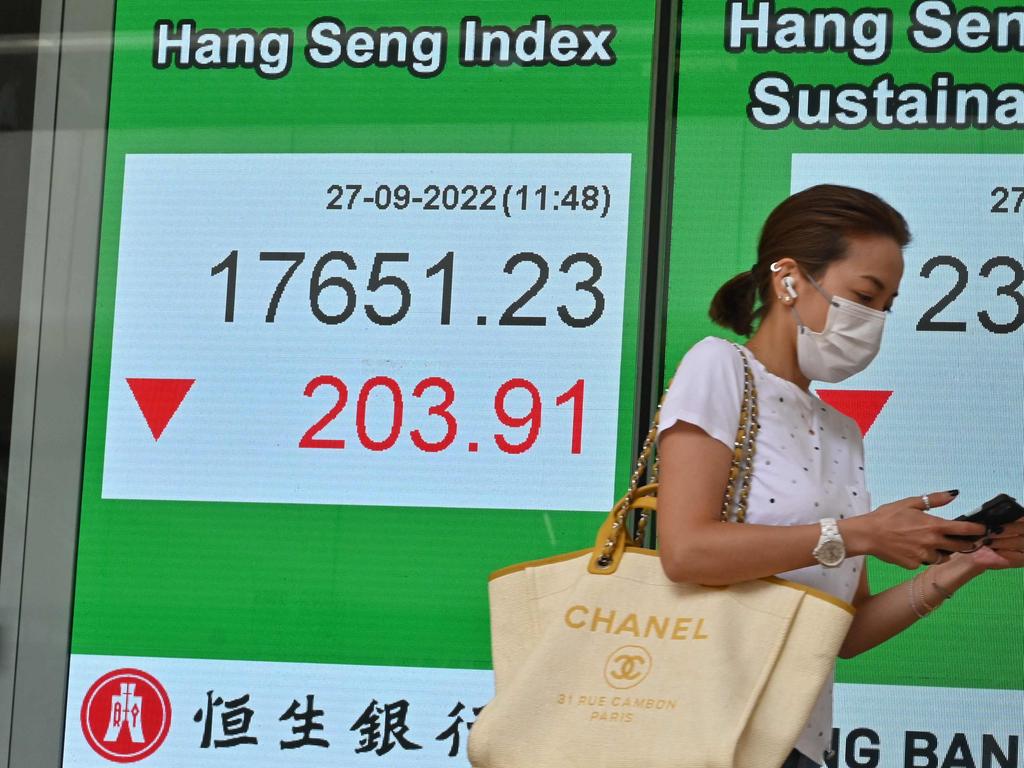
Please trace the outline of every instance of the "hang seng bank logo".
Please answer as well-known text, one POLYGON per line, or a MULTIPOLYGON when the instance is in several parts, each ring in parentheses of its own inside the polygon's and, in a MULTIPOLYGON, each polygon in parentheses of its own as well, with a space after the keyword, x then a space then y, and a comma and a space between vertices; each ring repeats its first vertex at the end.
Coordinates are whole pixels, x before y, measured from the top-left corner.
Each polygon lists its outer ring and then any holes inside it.
POLYGON ((628 689, 637 686, 649 675, 652 664, 651 654, 643 647, 638 645, 625 645, 613 651, 606 661, 605 670, 605 679, 610 686, 617 689, 628 689))
POLYGON ((171 704, 166 690, 156 678, 138 669, 124 668, 107 673, 92 684, 82 701, 81 722, 86 741, 101 756, 113 762, 126 763, 142 760, 156 751, 166 738, 171 723, 171 704))

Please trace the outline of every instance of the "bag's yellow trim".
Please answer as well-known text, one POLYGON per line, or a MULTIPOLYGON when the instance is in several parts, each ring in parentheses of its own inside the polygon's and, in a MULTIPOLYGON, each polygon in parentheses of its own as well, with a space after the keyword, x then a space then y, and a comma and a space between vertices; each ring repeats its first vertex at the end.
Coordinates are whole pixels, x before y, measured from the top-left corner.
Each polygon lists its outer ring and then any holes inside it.
POLYGON ((843 609, 852 615, 856 615, 856 607, 832 594, 822 590, 775 576, 771 576, 760 579, 779 584, 783 586, 799 589, 843 609))
POLYGON ((492 572, 488 578, 488 582, 494 580, 502 576, 528 568, 547 564, 560 562, 584 555, 590 555, 594 549, 588 548, 572 552, 564 553, 546 558, 524 562, 507 566, 492 572))
MULTIPOLYGON (((593 548, 588 548, 540 559, 515 564, 502 568, 491 573, 488 580, 492 581, 503 576, 529 568, 570 560, 579 557, 592 555, 593 548)), ((856 608, 849 603, 825 591, 776 576, 770 576, 759 579, 791 588, 798 589, 843 609, 852 615, 856 615, 856 608)), ((636 547, 625 547, 625 553, 637 554, 658 557, 658 552, 652 549, 636 547)))

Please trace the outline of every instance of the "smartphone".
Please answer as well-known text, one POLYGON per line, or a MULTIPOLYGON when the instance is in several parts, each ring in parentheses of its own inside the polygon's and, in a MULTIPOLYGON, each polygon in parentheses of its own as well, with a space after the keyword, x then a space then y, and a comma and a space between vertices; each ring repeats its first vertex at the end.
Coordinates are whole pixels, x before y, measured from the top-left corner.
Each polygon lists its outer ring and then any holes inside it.
MULTIPOLYGON (((999 494, 971 513, 956 518, 957 521, 966 521, 984 524, 989 532, 994 528, 1017 520, 1024 516, 1024 507, 1013 498, 1006 494, 999 494)), ((955 537, 966 540, 972 540, 976 537, 962 536, 955 537)))

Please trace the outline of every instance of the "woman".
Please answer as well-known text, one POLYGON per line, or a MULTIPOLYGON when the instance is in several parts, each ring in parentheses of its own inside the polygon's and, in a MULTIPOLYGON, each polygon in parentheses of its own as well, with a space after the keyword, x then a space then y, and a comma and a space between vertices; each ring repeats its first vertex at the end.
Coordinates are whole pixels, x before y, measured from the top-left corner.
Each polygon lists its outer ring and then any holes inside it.
MULTIPOLYGON (((990 569, 1024 566, 1024 520, 1005 526, 965 553, 964 535, 976 540, 986 534, 984 525, 946 520, 928 512, 954 500, 957 490, 928 493, 871 509, 864 478, 863 444, 857 424, 810 393, 811 380, 837 382, 865 368, 877 353, 886 311, 890 310, 903 273, 902 249, 911 239, 904 218, 873 194, 847 187, 820 185, 790 196, 771 213, 763 227, 755 266, 726 283, 715 296, 709 314, 719 324, 749 339, 743 351, 724 339, 709 337, 694 345, 680 364, 661 410, 658 440, 661 470, 658 531, 661 563, 670 580, 722 585, 776 574, 827 591, 855 605, 858 610, 839 654, 846 659, 872 648, 927 615, 965 583, 990 569), (749 359, 757 386, 760 422, 745 524, 720 523, 743 389, 742 353, 749 359), (916 577, 883 592, 871 595, 864 554, 910 569, 930 566, 916 577)), ((831 743, 831 681, 824 688, 785 768, 817 766, 831 743)))

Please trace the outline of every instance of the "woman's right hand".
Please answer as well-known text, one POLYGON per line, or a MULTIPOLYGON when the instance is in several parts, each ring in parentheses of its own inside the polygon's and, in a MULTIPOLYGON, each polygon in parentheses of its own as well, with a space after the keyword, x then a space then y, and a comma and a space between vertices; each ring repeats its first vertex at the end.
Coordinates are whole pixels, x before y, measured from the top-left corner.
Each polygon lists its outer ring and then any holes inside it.
POLYGON ((881 506, 869 513, 839 521, 840 530, 850 554, 870 554, 882 560, 910 569, 938 562, 944 558, 941 551, 954 552, 969 548, 969 542, 951 537, 956 536, 984 537, 987 528, 982 524, 944 519, 927 513, 926 509, 944 506, 956 498, 957 492, 929 493, 927 506, 922 497, 911 497, 881 506))

